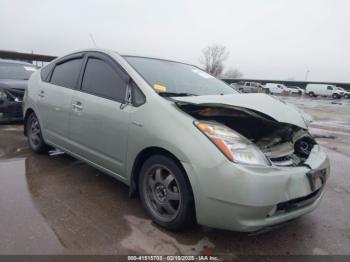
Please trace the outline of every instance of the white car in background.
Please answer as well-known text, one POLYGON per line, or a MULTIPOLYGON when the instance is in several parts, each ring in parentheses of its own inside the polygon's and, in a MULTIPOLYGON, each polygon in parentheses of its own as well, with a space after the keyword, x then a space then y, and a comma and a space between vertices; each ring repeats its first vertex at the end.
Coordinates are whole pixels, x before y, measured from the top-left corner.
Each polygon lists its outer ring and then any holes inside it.
POLYGON ((270 93, 275 94, 288 94, 292 93, 291 89, 290 89, 286 86, 282 84, 276 83, 268 83, 264 86, 269 90, 270 93))
POLYGON ((338 90, 342 92, 343 92, 343 96, 345 99, 349 99, 350 97, 350 91, 345 90, 344 88, 338 87, 337 88, 338 90))
POLYGON ((298 86, 288 86, 288 87, 290 90, 292 94, 303 95, 305 92, 306 91, 298 86))
POLYGON ((326 97, 331 97, 335 99, 339 99, 344 95, 344 91, 338 89, 340 88, 335 86, 336 85, 320 84, 308 84, 306 88, 306 94, 307 94, 311 97, 323 96, 326 97))

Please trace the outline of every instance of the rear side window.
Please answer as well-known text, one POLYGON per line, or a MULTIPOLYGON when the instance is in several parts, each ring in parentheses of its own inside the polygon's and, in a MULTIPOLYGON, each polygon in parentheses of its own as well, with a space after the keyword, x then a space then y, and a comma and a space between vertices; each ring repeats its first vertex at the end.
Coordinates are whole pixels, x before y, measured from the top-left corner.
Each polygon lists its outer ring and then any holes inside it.
POLYGON ((332 86, 328 86, 327 89, 329 90, 333 90, 332 86))
POLYGON ((96 58, 89 58, 88 60, 83 78, 82 85, 81 89, 86 92, 89 93, 106 98, 108 98, 120 102, 124 102, 126 94, 127 84, 126 78, 122 72, 118 72, 111 66, 104 61, 96 58))
POLYGON ((74 59, 66 61, 55 66, 54 70, 51 77, 51 81, 50 81, 52 84, 68 88, 74 89, 77 83, 82 63, 82 58, 77 58, 79 59, 74 59))

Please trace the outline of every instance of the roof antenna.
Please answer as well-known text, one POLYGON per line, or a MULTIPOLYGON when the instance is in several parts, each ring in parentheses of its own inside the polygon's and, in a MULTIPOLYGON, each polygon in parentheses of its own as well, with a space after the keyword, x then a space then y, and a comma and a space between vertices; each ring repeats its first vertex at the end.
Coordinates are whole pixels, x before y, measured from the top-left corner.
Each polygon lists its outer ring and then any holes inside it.
POLYGON ((90 33, 89 35, 94 45, 94 47, 96 47, 96 43, 92 34, 90 33))

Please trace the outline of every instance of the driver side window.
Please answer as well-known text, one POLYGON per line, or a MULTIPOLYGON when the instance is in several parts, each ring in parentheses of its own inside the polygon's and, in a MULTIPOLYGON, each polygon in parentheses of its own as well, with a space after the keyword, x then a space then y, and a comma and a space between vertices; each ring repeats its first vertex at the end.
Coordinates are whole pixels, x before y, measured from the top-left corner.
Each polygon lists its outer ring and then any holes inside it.
POLYGON ((104 61, 100 59, 90 57, 87 62, 84 74, 82 83, 81 90, 86 92, 92 94, 105 98, 111 99, 121 103, 124 102, 126 94, 127 84, 125 77, 121 76, 115 69, 104 61))

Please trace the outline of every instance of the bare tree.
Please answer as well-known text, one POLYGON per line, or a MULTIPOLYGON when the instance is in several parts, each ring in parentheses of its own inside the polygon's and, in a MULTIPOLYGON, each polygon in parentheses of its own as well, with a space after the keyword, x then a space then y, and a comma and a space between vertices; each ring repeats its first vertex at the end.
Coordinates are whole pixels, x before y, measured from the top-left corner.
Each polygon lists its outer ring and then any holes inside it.
POLYGON ((228 58, 229 54, 229 53, 226 49, 226 47, 221 45, 214 44, 212 45, 207 47, 202 50, 202 58, 201 56, 200 61, 204 66, 204 70, 210 74, 214 75, 215 76, 220 76, 224 70, 224 67, 223 62, 228 58))
POLYGON ((229 69, 223 74, 223 78, 232 79, 241 78, 243 77, 243 73, 241 72, 237 69, 229 68, 231 69, 229 69))

